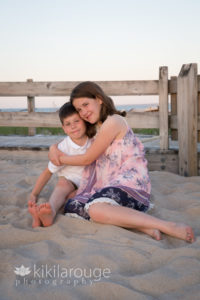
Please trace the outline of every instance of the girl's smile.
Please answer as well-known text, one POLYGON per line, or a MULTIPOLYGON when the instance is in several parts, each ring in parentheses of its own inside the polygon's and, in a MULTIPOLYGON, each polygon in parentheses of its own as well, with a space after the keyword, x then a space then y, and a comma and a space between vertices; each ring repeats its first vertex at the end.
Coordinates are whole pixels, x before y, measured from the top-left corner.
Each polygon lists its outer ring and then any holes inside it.
POLYGON ((102 100, 98 98, 94 99, 84 97, 82 98, 76 98, 73 100, 73 104, 80 116, 82 118, 86 121, 92 124, 98 123, 100 118, 100 114, 102 102, 102 100))

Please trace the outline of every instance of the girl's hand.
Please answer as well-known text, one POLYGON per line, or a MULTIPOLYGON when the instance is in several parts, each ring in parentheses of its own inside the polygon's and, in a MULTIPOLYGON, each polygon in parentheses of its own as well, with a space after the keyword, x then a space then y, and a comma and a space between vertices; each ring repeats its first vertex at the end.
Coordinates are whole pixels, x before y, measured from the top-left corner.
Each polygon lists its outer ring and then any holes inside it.
POLYGON ((59 157, 64 154, 57 148, 57 144, 54 144, 51 146, 50 147, 48 156, 50 161, 55 165, 57 166, 61 166, 62 164, 60 162, 59 157))

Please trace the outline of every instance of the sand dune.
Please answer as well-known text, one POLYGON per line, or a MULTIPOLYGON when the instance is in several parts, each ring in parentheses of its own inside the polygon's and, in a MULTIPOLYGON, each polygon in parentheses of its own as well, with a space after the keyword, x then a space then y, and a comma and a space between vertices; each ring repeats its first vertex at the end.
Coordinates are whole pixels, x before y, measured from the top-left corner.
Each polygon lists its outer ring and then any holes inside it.
MULTIPOLYGON (((150 214, 166 219, 187 223, 193 227, 197 238, 195 243, 189 244, 183 241, 163 235, 163 239, 159 241, 154 240, 144 234, 108 225, 102 225, 84 220, 74 219, 60 214, 52 227, 31 229, 31 218, 27 212, 27 199, 38 175, 47 163, 47 151, 13 151, 1 150, 0 169, 0 245, 1 249, 0 254, 0 299, 40 299, 44 300, 59 299, 174 299, 200 299, 200 239, 199 235, 200 225, 200 177, 185 178, 177 175, 165 172, 150 172, 152 184, 152 202, 156 205, 150 214)), ((46 200, 50 194, 56 181, 55 176, 41 194, 40 203, 46 200)))

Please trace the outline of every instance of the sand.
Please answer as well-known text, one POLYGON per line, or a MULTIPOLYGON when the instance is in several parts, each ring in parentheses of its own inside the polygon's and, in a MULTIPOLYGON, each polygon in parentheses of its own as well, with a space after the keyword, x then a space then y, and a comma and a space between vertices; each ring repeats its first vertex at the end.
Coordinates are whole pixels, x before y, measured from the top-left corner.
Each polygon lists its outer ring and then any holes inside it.
MULTIPOLYGON (((27 200, 37 177, 47 163, 47 151, 16 151, 0 150, 0 247, 0 299, 40 299, 44 300, 59 299, 174 299, 200 299, 200 240, 199 236, 200 224, 200 177, 183 178, 177 175, 165 172, 150 172, 152 184, 152 202, 156 205, 150 214, 168 220, 185 222, 193 227, 196 235, 197 240, 193 244, 163 235, 162 241, 156 241, 147 235, 122 228, 90 222, 85 220, 75 219, 59 214, 53 226, 46 228, 31 228, 31 216, 27 212, 27 200)), ((56 181, 55 176, 41 194, 40 203, 46 200, 50 194, 56 181)))

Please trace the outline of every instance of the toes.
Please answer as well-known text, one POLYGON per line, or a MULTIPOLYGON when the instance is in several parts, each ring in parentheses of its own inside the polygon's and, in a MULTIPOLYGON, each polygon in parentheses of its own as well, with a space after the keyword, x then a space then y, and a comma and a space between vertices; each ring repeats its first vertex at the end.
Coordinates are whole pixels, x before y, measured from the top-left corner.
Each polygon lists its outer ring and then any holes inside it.
POLYGON ((33 205, 32 201, 28 201, 28 207, 32 207, 33 205))
POLYGON ((194 240, 194 235, 192 229, 190 228, 188 228, 186 234, 186 240, 191 243, 194 242, 195 238, 194 240))
POLYGON ((41 205, 40 203, 39 210, 45 207, 45 203, 42 203, 41 205))

